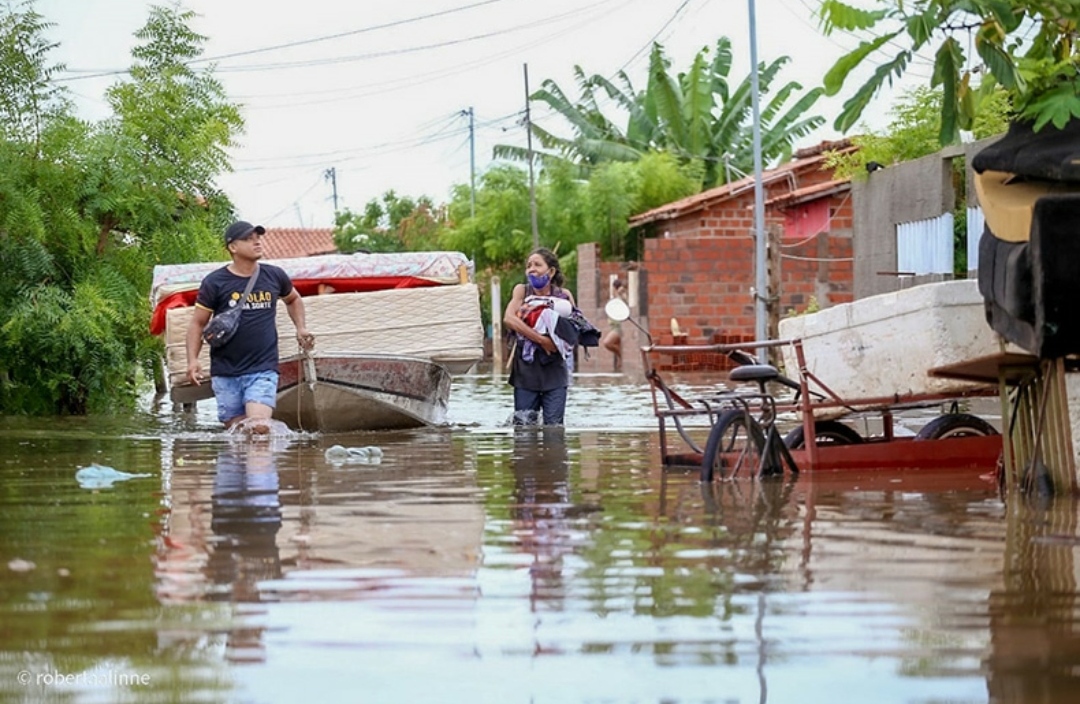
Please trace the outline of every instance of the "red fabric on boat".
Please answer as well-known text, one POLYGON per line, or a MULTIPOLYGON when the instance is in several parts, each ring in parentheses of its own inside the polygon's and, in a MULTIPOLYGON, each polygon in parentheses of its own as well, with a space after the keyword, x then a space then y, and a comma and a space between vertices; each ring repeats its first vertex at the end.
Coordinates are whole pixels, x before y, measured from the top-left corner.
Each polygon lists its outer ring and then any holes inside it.
MULTIPOLYGON (((295 289, 304 297, 318 295, 320 285, 332 286, 335 293, 349 293, 436 286, 444 284, 427 279, 414 277, 365 277, 363 278, 322 280, 308 279, 292 281, 295 289)), ((176 292, 164 298, 154 309, 150 324, 150 331, 154 336, 165 333, 166 315, 169 309, 194 305, 198 289, 176 292)))

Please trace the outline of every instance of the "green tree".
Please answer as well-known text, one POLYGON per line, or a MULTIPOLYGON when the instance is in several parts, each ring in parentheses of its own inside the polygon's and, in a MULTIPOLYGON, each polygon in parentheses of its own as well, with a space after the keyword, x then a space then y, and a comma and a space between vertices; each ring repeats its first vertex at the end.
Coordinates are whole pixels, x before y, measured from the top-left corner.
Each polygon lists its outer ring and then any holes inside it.
MULTIPOLYGON (((665 151, 700 172, 702 188, 725 183, 753 170, 751 75, 734 86, 730 83, 732 56, 730 40, 722 36, 711 52, 707 46, 700 51, 687 71, 674 76, 662 46, 654 44, 651 52, 646 90, 637 91, 624 71, 619 73, 615 82, 597 74, 587 78, 580 67, 574 68, 581 95, 575 103, 554 81, 546 80, 530 98, 547 105, 569 125, 573 136, 562 137, 534 123, 531 127, 542 147, 550 151, 538 158, 544 165, 557 158, 569 161, 586 172, 591 168, 607 161, 635 161, 651 151, 665 151), (599 109, 603 95, 614 102, 626 116, 626 127, 621 129, 599 109)), ((806 115, 822 93, 815 88, 798 97, 802 85, 790 81, 779 88, 761 107, 762 155, 767 164, 789 159, 794 143, 824 123, 824 118, 806 115)), ((760 95, 767 96, 789 58, 784 57, 759 67, 760 95)), ((523 160, 528 157, 519 147, 497 146, 495 156, 523 160)))
POLYGON ((1080 48, 1077 42, 1077 0, 877 0, 875 9, 862 9, 839 0, 823 0, 819 12, 824 32, 867 30, 873 37, 837 61, 824 78, 826 93, 833 96, 841 90, 853 70, 883 50, 896 52, 878 64, 870 78, 846 101, 834 124, 842 132, 854 126, 870 101, 885 86, 905 75, 917 53, 929 51, 937 43, 929 86, 941 89, 942 101, 938 142, 944 145, 958 142, 961 130, 971 130, 984 102, 999 85, 1007 94, 1016 118, 1033 122, 1036 131, 1049 122, 1060 128, 1080 115, 1080 48), (973 43, 977 57, 968 57, 964 48, 973 43))
MULTIPOLYGON (((826 166, 835 170, 835 177, 862 180, 867 176, 866 165, 874 162, 885 166, 922 157, 938 152, 941 148, 939 141, 942 98, 942 90, 921 86, 903 92, 890 111, 891 121, 882 132, 868 131, 851 139, 857 150, 845 152, 833 152, 827 155, 826 166)), ((1009 107, 1005 91, 995 91, 986 102, 978 118, 973 122, 972 136, 977 140, 1005 133, 1008 125, 1009 107)))
MULTIPOLYGON (((669 153, 651 151, 635 162, 608 162, 593 169, 587 179, 580 178, 576 167, 566 162, 552 162, 542 171, 537 188, 539 244, 555 251, 572 290, 576 279, 576 247, 585 242, 600 242, 603 257, 634 258, 640 256, 640 241, 628 238, 628 216, 697 192, 700 180, 669 153)), ((448 222, 438 241, 439 247, 463 252, 475 261, 482 293, 493 275, 501 276, 506 283, 522 280, 524 260, 533 247, 527 171, 513 164, 500 164, 481 175, 476 194, 476 216, 470 216, 470 188, 466 185, 455 186, 448 210, 448 222)), ((501 306, 505 306, 511 287, 504 285, 501 306)), ((490 306, 481 308, 487 321, 490 306)))
POLYGON ((478 269, 503 267, 511 262, 522 263, 532 243, 530 204, 527 173, 514 165, 505 164, 493 167, 480 176, 476 194, 476 216, 470 217, 470 195, 468 185, 455 186, 449 208, 451 227, 441 238, 444 248, 463 252, 475 262, 478 269))
POLYGON ((149 336, 147 299, 152 265, 222 256, 219 234, 232 208, 213 186, 213 173, 226 165, 223 151, 241 125, 238 111, 227 103, 215 82, 189 72, 183 62, 197 55, 202 39, 186 28, 192 15, 176 9, 152 8, 147 25, 141 31, 130 78, 109 91, 114 117, 94 126, 74 118, 64 92, 51 81, 58 67, 47 61, 52 46, 42 38, 47 24, 27 3, 0 16, 0 197, 0 325, 0 411, 42 414, 96 412, 132 405, 139 364, 151 371, 160 353, 160 343, 149 336))
POLYGON ((389 190, 379 199, 372 199, 366 204, 362 213, 354 213, 347 208, 336 216, 334 237, 337 248, 345 254, 358 251, 384 252, 416 251, 434 248, 442 228, 438 210, 428 196, 422 196, 415 200, 411 198, 398 196, 393 190, 389 190))
POLYGON ((244 125, 237 105, 229 101, 222 85, 210 71, 195 72, 189 64, 200 56, 206 39, 189 28, 195 14, 175 8, 151 7, 148 22, 134 35, 142 42, 134 49, 130 78, 111 87, 106 96, 115 116, 101 125, 91 157, 92 190, 85 195, 86 210, 99 223, 99 252, 112 233, 113 240, 136 237, 148 250, 154 263, 212 259, 222 257, 220 233, 231 217, 231 205, 214 183, 218 175, 231 169, 227 149, 233 146, 244 125), (206 218, 208 206, 214 218, 206 218))

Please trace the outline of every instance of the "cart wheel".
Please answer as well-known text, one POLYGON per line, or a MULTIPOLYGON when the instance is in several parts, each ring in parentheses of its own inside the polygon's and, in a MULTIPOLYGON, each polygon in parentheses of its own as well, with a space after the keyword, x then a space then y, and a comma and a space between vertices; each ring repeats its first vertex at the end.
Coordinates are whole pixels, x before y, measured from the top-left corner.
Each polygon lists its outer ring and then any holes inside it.
MULTIPOLYGON (((815 421, 815 440, 818 445, 847 445, 862 444, 864 440, 857 431, 839 421, 831 420, 815 421)), ((802 449, 805 445, 805 435, 803 426, 799 425, 784 436, 784 444, 790 449, 802 449)))
POLYGON ((974 415, 962 413, 951 413, 934 418, 916 434, 914 440, 933 440, 960 437, 978 437, 996 435, 1000 434, 995 427, 986 421, 974 415))
POLYGON ((742 410, 732 410, 722 412, 713 426, 708 439, 703 456, 701 475, 701 482, 711 482, 715 478, 722 479, 732 477, 745 468, 751 477, 758 470, 765 441, 765 435, 759 424, 742 410))

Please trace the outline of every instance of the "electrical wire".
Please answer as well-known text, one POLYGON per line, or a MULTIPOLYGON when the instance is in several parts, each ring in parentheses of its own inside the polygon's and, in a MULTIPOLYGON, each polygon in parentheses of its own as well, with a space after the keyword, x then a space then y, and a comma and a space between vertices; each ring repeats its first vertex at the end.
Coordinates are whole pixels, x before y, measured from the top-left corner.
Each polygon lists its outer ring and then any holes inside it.
MULTIPOLYGON (((215 74, 260 71, 277 71, 296 68, 305 68, 353 62, 420 52, 443 48, 506 35, 556 22, 609 3, 616 0, 599 0, 591 4, 575 8, 564 13, 489 32, 423 45, 398 48, 350 56, 338 56, 298 61, 234 66, 222 65, 215 65, 215 74)), ((129 73, 130 69, 117 69, 55 78, 57 82, 81 80, 129 73)), ((183 63, 187 66, 193 66, 209 61, 217 61, 224 57, 208 58, 200 57, 183 63)), ((263 49, 240 52, 236 55, 256 53, 276 49, 281 47, 267 47, 263 49)), ((426 15, 418 19, 427 19, 436 15, 426 15)), ((502 0, 486 0, 491 3, 502 0)), ((366 30, 355 30, 354 33, 366 30)))
MULTIPOLYGON (((504 0, 480 0, 482 1, 466 5, 377 25, 370 26, 344 32, 247 50, 208 57, 200 57, 187 61, 184 65, 193 66, 204 63, 213 63, 222 60, 317 43, 405 25, 420 22, 503 1, 504 0)), ((57 82, 80 80, 128 73, 130 69, 65 69, 65 73, 84 74, 57 78, 57 82)))

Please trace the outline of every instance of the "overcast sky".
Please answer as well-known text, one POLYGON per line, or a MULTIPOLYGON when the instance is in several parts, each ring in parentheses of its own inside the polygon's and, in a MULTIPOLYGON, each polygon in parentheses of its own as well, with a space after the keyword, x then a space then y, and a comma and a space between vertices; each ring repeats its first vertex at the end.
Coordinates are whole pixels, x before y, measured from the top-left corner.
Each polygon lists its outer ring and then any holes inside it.
MULTIPOLYGON (((580 65, 587 75, 625 70, 636 86, 644 87, 648 50, 654 40, 664 45, 676 71, 685 69, 696 52, 725 35, 733 41, 735 81, 749 74, 750 64, 748 0, 397 0, 393 2, 328 0, 186 0, 181 6, 198 14, 192 28, 208 37, 205 56, 217 59, 215 72, 233 101, 240 102, 247 129, 233 153, 234 172, 220 178, 243 218, 275 227, 330 227, 333 222, 333 187, 327 171, 336 174, 338 206, 356 211, 390 188, 409 196, 429 195, 439 203, 447 200, 453 183, 469 183, 470 157, 467 110, 474 110, 475 158, 478 173, 491 164, 494 144, 524 145, 525 64, 532 91, 551 78, 576 99, 573 66, 580 65)), ((117 75, 93 78, 93 74, 127 69, 135 31, 145 23, 152 2, 144 0, 37 0, 35 7, 53 26, 48 36, 61 44, 51 58, 66 65, 65 81, 83 117, 97 120, 109 114, 102 95, 117 75)), ((793 60, 780 76, 813 87, 836 58, 858 44, 854 36, 822 36, 814 15, 819 0, 756 0, 758 57, 762 62, 789 55, 793 60)), ((559 120, 535 105, 531 119, 550 130, 566 134, 559 120)), ((884 97, 868 115, 872 126, 884 124, 891 97, 884 97)), ((819 102, 819 113, 832 120, 842 101, 819 102)), ((799 146, 837 137, 829 126, 799 146)))

